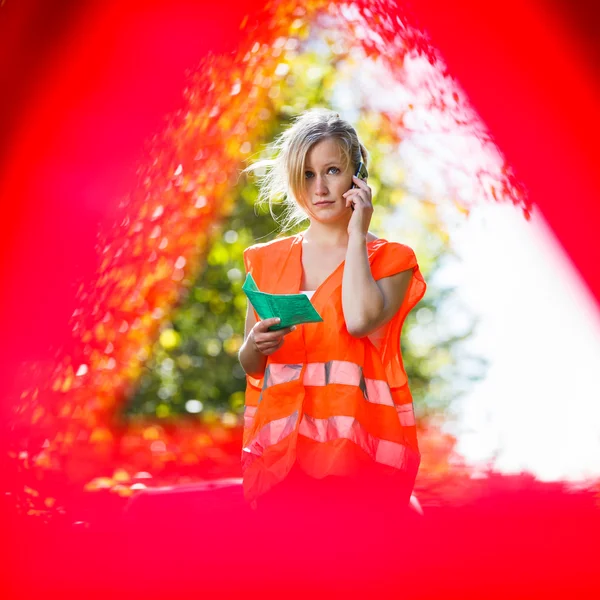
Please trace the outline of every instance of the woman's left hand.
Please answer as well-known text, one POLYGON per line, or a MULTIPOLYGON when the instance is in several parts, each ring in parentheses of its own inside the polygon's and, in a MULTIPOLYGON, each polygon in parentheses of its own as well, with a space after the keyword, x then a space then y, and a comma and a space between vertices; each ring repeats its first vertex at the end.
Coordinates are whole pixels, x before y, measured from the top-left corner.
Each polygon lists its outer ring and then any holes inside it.
POLYGON ((373 212, 372 197, 372 191, 365 181, 353 175, 353 182, 357 187, 349 190, 342 195, 346 201, 346 207, 354 206, 354 209, 348 227, 348 233, 350 236, 354 234, 366 236, 368 233, 370 223, 373 212))

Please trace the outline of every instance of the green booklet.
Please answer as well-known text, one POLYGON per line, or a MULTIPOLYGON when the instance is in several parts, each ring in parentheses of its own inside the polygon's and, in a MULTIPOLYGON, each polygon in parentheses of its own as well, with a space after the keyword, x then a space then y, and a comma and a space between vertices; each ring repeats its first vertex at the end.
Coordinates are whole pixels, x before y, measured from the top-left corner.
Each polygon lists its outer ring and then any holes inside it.
POLYGON ((248 274, 242 288, 261 320, 277 317, 281 319, 280 323, 269 328, 272 330, 277 330, 289 327, 293 325, 312 322, 322 322, 323 320, 305 294, 269 294, 259 290, 251 274, 248 274))

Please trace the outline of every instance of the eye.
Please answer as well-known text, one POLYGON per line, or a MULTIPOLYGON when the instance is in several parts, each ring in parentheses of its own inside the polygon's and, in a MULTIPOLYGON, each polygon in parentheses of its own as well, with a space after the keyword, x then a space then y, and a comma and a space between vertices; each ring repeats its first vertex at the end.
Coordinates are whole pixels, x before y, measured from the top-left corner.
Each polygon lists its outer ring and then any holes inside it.
POLYGON ((328 169, 328 172, 333 172, 331 173, 336 174, 340 173, 340 169, 336 167, 333 166, 328 169))
POLYGON ((306 171, 305 174, 305 179, 309 179, 313 177, 314 174, 310 171, 306 171))

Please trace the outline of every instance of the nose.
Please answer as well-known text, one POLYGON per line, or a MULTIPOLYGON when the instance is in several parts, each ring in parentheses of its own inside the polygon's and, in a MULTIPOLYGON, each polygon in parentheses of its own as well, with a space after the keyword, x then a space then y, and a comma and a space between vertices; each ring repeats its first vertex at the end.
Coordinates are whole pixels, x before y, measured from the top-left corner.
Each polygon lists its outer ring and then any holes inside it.
POLYGON ((314 178, 316 179, 315 184, 315 194, 318 196, 322 196, 327 195, 328 191, 324 178, 319 175, 318 175, 314 178))

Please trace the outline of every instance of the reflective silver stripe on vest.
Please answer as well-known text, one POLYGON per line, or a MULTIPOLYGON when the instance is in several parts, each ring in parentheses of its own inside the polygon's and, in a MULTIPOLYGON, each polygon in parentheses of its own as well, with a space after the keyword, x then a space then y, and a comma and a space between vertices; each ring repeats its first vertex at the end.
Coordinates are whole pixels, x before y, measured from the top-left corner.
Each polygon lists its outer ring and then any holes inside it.
POLYGON ((257 407, 253 406, 245 406, 244 413, 244 427, 248 429, 252 426, 257 409, 257 407))
POLYGON ((366 391, 365 398, 370 402, 390 406, 394 406, 394 405, 390 389, 386 381, 381 380, 365 379, 366 391))
POLYGON ((289 364, 271 363, 266 367, 264 376, 263 389, 276 385, 292 381, 299 379, 300 374, 303 364, 289 364))
MULTIPOLYGON (((303 379, 303 384, 308 387, 321 387, 331 384, 338 384, 354 386, 360 388, 366 400, 372 403, 395 407, 388 383, 384 380, 364 378, 361 366, 349 361, 339 361, 333 360, 328 362, 316 363, 307 363, 303 379)), ((270 363, 265 371, 262 391, 279 384, 299 379, 303 364, 292 364, 270 363)), ((397 407, 401 423, 405 426, 414 425, 414 413, 412 419, 405 408, 401 409, 397 407)), ((262 392, 258 401, 262 401, 262 392)))
MULTIPOLYGON (((298 434, 318 442, 326 442, 339 439, 347 439, 361 448, 376 462, 390 466, 400 470, 410 468, 415 458, 414 453, 403 444, 377 438, 369 433, 354 417, 346 416, 335 416, 324 419, 318 419, 304 414, 298 429, 298 434)), ((257 434, 249 444, 243 448, 242 459, 242 466, 244 470, 255 460, 263 455, 266 449, 276 444, 292 433, 298 420, 298 412, 294 412, 291 416, 272 421, 261 428, 257 434)))
POLYGON ((303 380, 304 386, 325 386, 332 383, 355 386, 361 389, 366 400, 375 404, 394 405, 389 386, 385 380, 379 380, 364 378, 360 365, 347 361, 334 361, 324 363, 308 363, 303 380))
POLYGON ((292 415, 271 421, 262 427, 246 447, 243 448, 243 466, 246 467, 256 458, 262 455, 267 448, 276 444, 292 433, 298 420, 298 413, 296 410, 292 415))
POLYGON ((308 363, 303 380, 304 385, 309 386, 324 386, 332 383, 350 385, 360 387, 362 379, 362 370, 360 366, 354 363, 347 361, 334 361, 336 360, 325 363, 308 363))
POLYGON ((414 412, 413 403, 406 403, 408 404, 396 405, 396 407, 401 425, 406 426, 415 426, 415 417, 414 412))
POLYGON ((373 436, 355 419, 349 416, 335 416, 324 419, 318 419, 304 414, 299 427, 299 434, 318 442, 325 442, 340 439, 348 439, 360 447, 375 461, 399 469, 405 468, 410 460, 409 451, 403 444, 380 439, 373 436))

